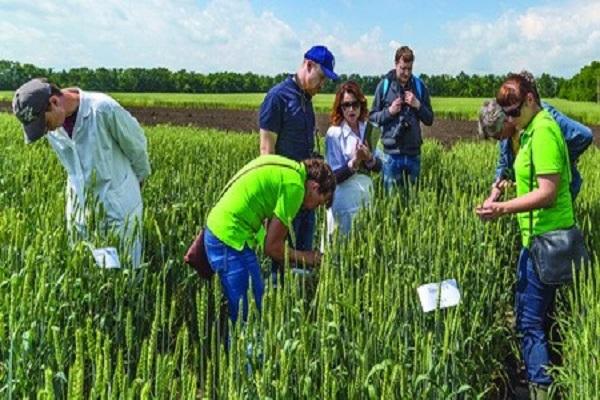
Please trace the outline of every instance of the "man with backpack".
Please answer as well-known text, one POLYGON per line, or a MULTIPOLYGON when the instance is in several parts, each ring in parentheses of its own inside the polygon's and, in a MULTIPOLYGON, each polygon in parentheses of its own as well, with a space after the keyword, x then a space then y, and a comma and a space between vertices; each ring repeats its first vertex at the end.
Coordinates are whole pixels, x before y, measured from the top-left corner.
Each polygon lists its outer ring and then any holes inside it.
POLYGON ((374 97, 373 105, 368 119, 381 129, 381 136, 380 142, 382 146, 383 176, 385 189, 388 194, 394 186, 402 186, 408 181, 413 184, 417 181, 420 171, 420 156, 422 141, 420 122, 431 127, 434 117, 427 88, 421 80, 412 74, 414 55, 413 51, 407 46, 402 46, 395 52, 395 68, 388 72, 377 86, 374 97))

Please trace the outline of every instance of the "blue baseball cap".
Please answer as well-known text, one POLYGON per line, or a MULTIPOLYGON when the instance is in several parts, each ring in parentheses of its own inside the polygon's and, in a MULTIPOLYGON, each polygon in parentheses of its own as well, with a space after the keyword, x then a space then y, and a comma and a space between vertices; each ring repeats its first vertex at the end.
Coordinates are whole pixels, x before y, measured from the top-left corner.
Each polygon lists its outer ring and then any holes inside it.
POLYGON ((319 64, 325 75, 325 76, 334 81, 339 79, 338 75, 333 71, 335 66, 335 59, 332 53, 325 46, 317 45, 308 50, 304 55, 304 58, 312 61, 319 64))

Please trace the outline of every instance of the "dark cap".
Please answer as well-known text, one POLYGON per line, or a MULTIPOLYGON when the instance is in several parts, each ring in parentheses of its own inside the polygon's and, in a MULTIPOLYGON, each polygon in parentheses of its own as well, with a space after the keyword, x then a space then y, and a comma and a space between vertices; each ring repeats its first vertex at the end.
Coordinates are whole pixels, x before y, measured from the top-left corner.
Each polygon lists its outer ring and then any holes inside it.
POLYGON ((502 131, 505 118, 505 114, 499 104, 494 100, 487 101, 485 100, 480 110, 479 115, 478 131, 481 136, 486 139, 490 137, 496 137, 502 131))
POLYGON ((330 79, 335 81, 339 79, 338 75, 334 71, 335 63, 335 59, 332 53, 324 46, 318 45, 314 46, 305 53, 304 58, 312 61, 318 63, 326 76, 330 79))
POLYGON ((31 143, 42 137, 46 132, 46 128, 45 113, 48 108, 49 100, 51 96, 51 87, 49 83, 43 79, 32 79, 17 89, 14 95, 12 105, 13 111, 15 115, 23 125, 26 143, 31 143))

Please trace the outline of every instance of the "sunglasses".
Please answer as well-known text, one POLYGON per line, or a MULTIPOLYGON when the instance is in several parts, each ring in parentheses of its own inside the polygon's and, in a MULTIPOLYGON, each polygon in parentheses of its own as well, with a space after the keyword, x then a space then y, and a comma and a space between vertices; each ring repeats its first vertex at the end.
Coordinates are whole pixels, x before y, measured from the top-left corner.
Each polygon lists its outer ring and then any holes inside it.
POLYGON ((345 102, 341 103, 341 107, 345 109, 351 109, 349 108, 355 109, 359 109, 360 107, 360 102, 358 101, 354 101, 350 102, 345 102))
POLYGON ((519 104, 515 106, 515 105, 508 107, 502 107, 502 111, 504 112, 505 116, 509 117, 516 118, 520 117, 521 113, 521 110, 525 100, 522 100, 519 104))

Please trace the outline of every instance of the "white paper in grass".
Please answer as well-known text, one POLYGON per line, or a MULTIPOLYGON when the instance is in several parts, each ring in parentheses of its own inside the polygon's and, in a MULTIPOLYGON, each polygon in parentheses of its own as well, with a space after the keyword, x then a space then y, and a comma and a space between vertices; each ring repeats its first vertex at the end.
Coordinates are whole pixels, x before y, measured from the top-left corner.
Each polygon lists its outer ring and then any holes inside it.
POLYGON ((335 222, 334 216, 331 208, 326 211, 325 226, 322 233, 320 241, 320 251, 323 255, 326 251, 327 247, 331 244, 331 240, 334 233, 336 227, 335 222))
POLYGON ((306 276, 304 277, 312 276, 313 274, 313 272, 311 270, 299 268, 292 268, 291 271, 293 273, 300 276, 306 276))
POLYGON ((92 253, 96 262, 97 266, 101 268, 112 269, 120 269, 121 265, 118 253, 116 248, 112 247, 106 247, 104 248, 100 248, 92 249, 92 253))
POLYGON ((438 299, 439 301, 439 307, 443 308, 455 306, 460 302, 460 292, 455 279, 449 279, 441 282, 431 283, 419 286, 417 289, 422 308, 424 312, 429 312, 436 309, 438 305, 438 299))

